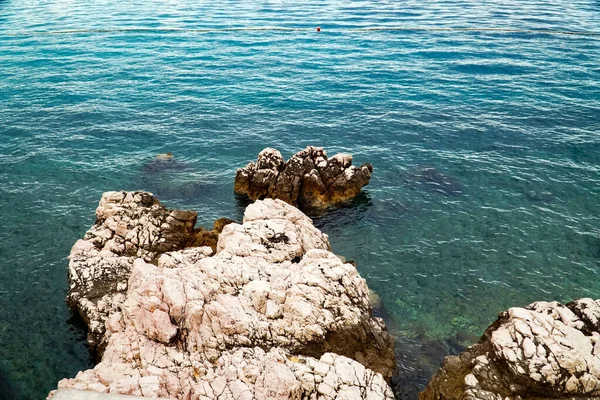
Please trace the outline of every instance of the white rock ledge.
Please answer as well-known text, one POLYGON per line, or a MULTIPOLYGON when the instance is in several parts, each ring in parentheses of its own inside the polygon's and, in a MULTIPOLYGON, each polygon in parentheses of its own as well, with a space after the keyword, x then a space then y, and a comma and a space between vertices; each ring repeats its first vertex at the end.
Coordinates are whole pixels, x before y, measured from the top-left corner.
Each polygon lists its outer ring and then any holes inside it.
POLYGON ((243 224, 228 224, 219 236, 216 255, 205 247, 180 249, 175 242, 183 243, 195 213, 167 210, 149 193, 110 192, 103 196, 96 214, 110 217, 97 221, 84 240, 76 243, 71 254, 70 277, 72 293, 78 293, 75 304, 103 311, 84 314, 104 348, 101 362, 94 368, 59 382, 59 389, 73 389, 156 398, 199 399, 309 399, 357 398, 392 399, 393 395, 387 383, 395 366, 393 340, 380 319, 370 317, 369 289, 352 264, 344 263, 331 252, 327 236, 314 227, 311 220, 297 209, 279 200, 257 201, 246 209, 243 224), (107 242, 117 237, 126 239, 122 247, 129 250, 106 251, 107 242), (122 286, 99 284, 107 275, 101 270, 110 268, 110 282, 126 282, 122 286), (107 291, 97 290, 91 300, 81 288, 99 287, 107 291), (157 249, 156 243, 174 243, 157 249), (174 241, 172 232, 180 232, 174 241), (111 239, 97 240, 100 235, 111 239), (118 268, 121 261, 128 267, 118 268))
MULTIPOLYGON (((71 389, 59 389, 53 393, 52 400, 134 400, 138 400, 142 398, 138 396, 117 395, 95 392, 71 389)), ((154 399, 144 398, 144 400, 156 400, 154 399)))

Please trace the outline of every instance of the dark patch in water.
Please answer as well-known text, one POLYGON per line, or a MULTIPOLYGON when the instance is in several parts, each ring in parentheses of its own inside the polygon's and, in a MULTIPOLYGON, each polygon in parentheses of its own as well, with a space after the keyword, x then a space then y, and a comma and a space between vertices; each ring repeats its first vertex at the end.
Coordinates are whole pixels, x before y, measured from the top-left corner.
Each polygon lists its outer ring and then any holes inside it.
MULTIPOLYGON (((463 336, 468 337, 464 335, 458 334, 457 335, 449 338, 425 342, 422 346, 422 353, 433 365, 440 365, 445 357, 449 355, 458 355, 467 348, 463 336)), ((467 342, 475 341, 478 339, 470 337, 472 338, 467 342)))
POLYGON ((203 201, 210 202, 219 197, 221 191, 229 189, 219 184, 203 182, 177 182, 173 180, 164 179, 159 181, 149 182, 149 181, 144 184, 143 188, 151 192, 155 195, 162 201, 166 201, 176 199, 180 199, 202 203, 203 201))
MULTIPOLYGON (((77 335, 80 342, 87 342, 87 337, 88 329, 87 325, 81 316, 77 313, 71 312, 70 317, 65 321, 70 327, 70 331, 73 332, 77 335)), ((95 347, 89 347, 86 343, 86 347, 89 352, 89 368, 93 367, 96 363, 100 362, 100 355, 95 347)))
POLYGON ((529 200, 534 202, 551 203, 555 201, 555 197, 552 193, 547 191, 527 190, 528 191, 524 191, 524 196, 529 200))
POLYGON ((448 197, 451 196, 459 196, 462 192, 462 187, 459 181, 455 178, 451 176, 443 174, 433 167, 420 167, 408 173, 404 180, 405 184, 412 188, 423 189, 427 191, 442 194, 448 197))
POLYGON ((450 355, 458 355, 464 351, 467 347, 477 342, 478 337, 464 333, 459 333, 454 336, 438 340, 428 340, 423 336, 419 336, 412 342, 405 340, 401 341, 397 339, 396 348, 396 355, 398 363, 398 367, 396 372, 392 378, 391 385, 393 391, 396 399, 415 400, 441 366, 444 358, 450 355))
POLYGON ((140 176, 136 185, 136 189, 141 189, 151 192, 159 198, 164 201, 175 199, 189 199, 198 197, 205 191, 205 185, 197 182, 186 182, 181 180, 180 174, 190 170, 189 165, 179 160, 173 159, 168 160, 158 159, 153 159, 145 164, 142 168, 140 176))
POLYGON ((588 248, 589 253, 594 255, 596 258, 600 259, 600 238, 593 236, 586 235, 584 240, 588 248))
POLYGON ((373 203, 369 194, 363 191, 350 201, 340 204, 337 207, 324 210, 304 210, 305 214, 309 216, 314 222, 315 227, 325 232, 327 231, 327 227, 343 226, 352 223, 357 223, 363 219, 368 210, 372 207, 373 203))
POLYGON ((172 159, 168 160, 158 159, 153 159, 144 165, 143 170, 143 174, 150 177, 154 174, 158 174, 168 172, 177 172, 182 171, 188 169, 188 165, 180 160, 172 159))
POLYGON ((253 203, 246 195, 242 195, 240 194, 234 193, 236 208, 236 220, 242 220, 246 207, 253 203))
POLYGON ((194 179, 195 177, 189 175, 193 171, 189 164, 179 160, 173 159, 169 160, 155 159, 143 165, 141 173, 133 185, 136 190, 145 190, 151 192, 162 201, 181 200, 188 202, 196 202, 200 203, 204 201, 210 202, 219 197, 223 191, 229 190, 230 183, 217 183, 206 181, 199 181, 194 179))
POLYGON ((10 380, 9 375, 8 369, 4 361, 0 360, 0 398, 3 400, 16 400, 21 398, 19 390, 17 389, 17 385, 10 380))

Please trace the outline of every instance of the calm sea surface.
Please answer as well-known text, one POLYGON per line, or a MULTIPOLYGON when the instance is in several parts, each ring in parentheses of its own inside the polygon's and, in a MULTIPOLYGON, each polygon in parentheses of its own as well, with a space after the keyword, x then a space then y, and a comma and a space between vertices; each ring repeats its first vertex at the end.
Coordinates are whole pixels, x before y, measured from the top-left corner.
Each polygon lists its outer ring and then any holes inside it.
POLYGON ((372 162, 376 172, 364 195, 346 207, 314 218, 317 225, 329 235, 335 252, 356 261, 359 270, 383 301, 380 311, 398 340, 400 377, 396 383, 399 397, 413 399, 443 357, 474 341, 502 309, 539 300, 567 301, 579 297, 600 298, 600 36, 565 35, 516 32, 397 30, 355 31, 367 27, 426 28, 499 28, 600 31, 600 2, 596 0, 516 1, 455 0, 407 1, 148 1, 0 0, 0 399, 40 399, 62 379, 91 366, 82 325, 66 308, 67 256, 73 243, 93 224, 95 208, 103 190, 150 190, 169 206, 198 210, 203 226, 222 216, 240 219, 243 207, 232 193, 235 169, 248 163, 265 146, 277 147, 287 157, 309 144, 324 146, 331 155, 338 151, 351 152, 357 163, 372 162), (147 168, 155 153, 173 152, 178 164, 168 169, 147 168), (210 32, 122 31, 132 28, 218 29, 210 32), (239 28, 286 27, 300 30, 222 31, 239 28), (67 30, 79 32, 45 35, 29 33, 67 30))

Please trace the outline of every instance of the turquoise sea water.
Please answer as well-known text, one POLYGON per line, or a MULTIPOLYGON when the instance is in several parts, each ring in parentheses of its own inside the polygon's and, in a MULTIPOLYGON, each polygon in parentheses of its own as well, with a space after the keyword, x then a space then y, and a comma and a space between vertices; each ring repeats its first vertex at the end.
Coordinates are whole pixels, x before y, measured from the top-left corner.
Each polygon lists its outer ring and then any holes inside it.
POLYGON ((0 0, 0 389, 3 399, 40 399, 60 380, 93 365, 84 344, 85 332, 65 306, 67 256, 71 246, 94 221, 94 210, 103 190, 151 190, 169 206, 198 210, 204 226, 221 216, 240 218, 244 206, 232 194, 235 169, 248 163, 265 146, 277 147, 287 157, 309 144, 324 146, 331 155, 339 151, 352 152, 357 163, 372 162, 376 171, 364 195, 346 207, 314 218, 317 225, 329 235, 335 252, 357 261, 358 269, 382 300, 384 317, 397 337, 400 375, 396 383, 399 397, 413 398, 445 355, 476 339, 501 310, 536 300, 568 300, 579 297, 600 298, 600 37, 516 32, 454 31, 355 31, 367 27, 432 28, 500 28, 592 31, 600 29, 600 4, 597 0, 517 1, 253 1, 145 1, 0 0), (156 153, 173 151, 178 165, 159 170, 148 164, 156 153), (118 31, 125 28, 218 29, 212 32, 118 31), (296 31, 222 31, 226 28, 299 27, 296 31), (109 30, 41 35, 32 32, 109 30))

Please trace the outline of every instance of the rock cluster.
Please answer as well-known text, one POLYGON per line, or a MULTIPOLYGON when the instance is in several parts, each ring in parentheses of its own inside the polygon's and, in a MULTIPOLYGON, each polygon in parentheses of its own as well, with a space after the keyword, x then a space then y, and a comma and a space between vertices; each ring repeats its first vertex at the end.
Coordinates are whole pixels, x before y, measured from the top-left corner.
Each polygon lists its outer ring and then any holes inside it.
POLYGON ((295 154, 286 162, 278 150, 269 147, 259 153, 257 162, 251 162, 245 167, 237 170, 234 188, 235 193, 246 195, 252 200, 268 198, 279 199, 289 204, 305 209, 322 209, 351 199, 357 196, 363 187, 369 183, 373 169, 372 164, 364 164, 358 167, 352 165, 352 156, 348 154, 338 154, 328 159, 325 151, 321 148, 311 146, 295 154))
POLYGON ((279 200, 257 201, 246 209, 243 224, 230 223, 223 227, 214 254, 209 247, 179 248, 193 230, 194 213, 167 210, 148 193, 112 193, 104 195, 97 212, 98 222, 74 248, 77 259, 72 254, 70 279, 73 283, 69 299, 77 304, 92 304, 96 311, 87 315, 88 325, 103 325, 95 331, 105 346, 101 361, 95 368, 79 373, 76 378, 61 380, 58 387, 152 397, 187 399, 309 398, 314 399, 355 398, 392 399, 393 395, 387 383, 395 366, 393 340, 380 319, 370 317, 369 289, 352 264, 345 263, 331 252, 327 236, 314 227, 311 220, 297 209, 279 200), (99 248, 94 241, 103 226, 110 226, 109 232, 99 248), (108 241, 122 242, 115 238, 117 230, 119 238, 125 238, 117 256, 108 241), (125 282, 124 286, 105 283, 104 265, 111 269, 109 282, 125 282), (116 270, 113 258, 124 257, 122 268, 116 270), (110 306, 99 306, 94 300, 110 302, 110 306), (93 299, 88 288, 95 288, 93 299))
POLYGON ((512 308, 502 313, 496 322, 489 327, 480 341, 459 356, 449 356, 444 361, 443 366, 420 396, 420 400, 441 399, 509 399, 532 398, 540 399, 585 397, 597 399, 600 395, 600 300, 580 299, 565 305, 554 302, 536 302, 524 308, 512 308))

